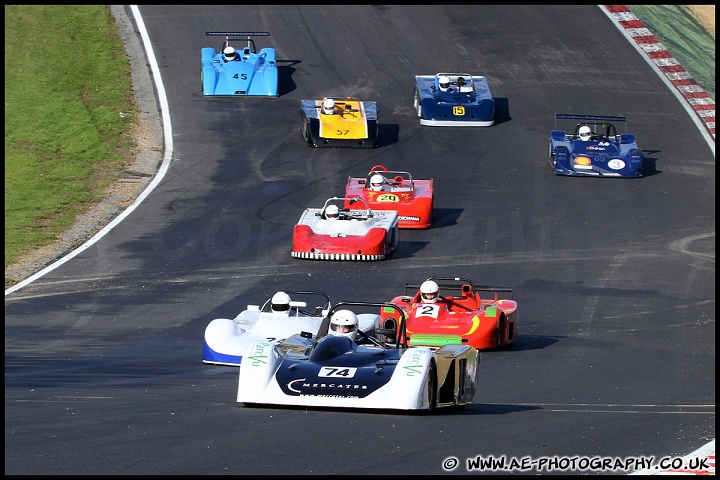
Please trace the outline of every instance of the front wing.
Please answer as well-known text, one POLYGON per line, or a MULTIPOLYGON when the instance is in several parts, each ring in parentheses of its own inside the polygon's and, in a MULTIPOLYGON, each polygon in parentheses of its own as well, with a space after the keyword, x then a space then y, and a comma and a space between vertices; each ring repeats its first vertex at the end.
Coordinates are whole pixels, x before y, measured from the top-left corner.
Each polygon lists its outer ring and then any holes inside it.
POLYGON ((471 403, 474 396, 477 380, 478 351, 466 345, 448 345, 436 350, 429 347, 418 347, 406 349, 396 364, 374 365, 370 356, 371 368, 343 368, 339 366, 331 368, 318 364, 308 366, 306 357, 288 355, 286 359, 273 342, 259 342, 249 348, 239 375, 237 401, 249 405, 280 405, 314 407, 411 410, 430 410, 436 407, 463 405, 471 403), (304 363, 303 375, 292 374, 300 363, 304 363), (337 372, 341 377, 332 377, 337 372))

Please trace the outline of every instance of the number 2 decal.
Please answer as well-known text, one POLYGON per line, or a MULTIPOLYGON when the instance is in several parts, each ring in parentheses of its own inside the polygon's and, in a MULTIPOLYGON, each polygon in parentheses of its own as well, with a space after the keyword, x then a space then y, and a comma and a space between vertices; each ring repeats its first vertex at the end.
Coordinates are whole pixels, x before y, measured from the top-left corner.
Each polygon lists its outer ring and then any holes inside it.
POLYGON ((426 316, 431 317, 437 319, 439 312, 439 306, 434 304, 421 304, 417 306, 416 313, 416 317, 422 316, 426 316))

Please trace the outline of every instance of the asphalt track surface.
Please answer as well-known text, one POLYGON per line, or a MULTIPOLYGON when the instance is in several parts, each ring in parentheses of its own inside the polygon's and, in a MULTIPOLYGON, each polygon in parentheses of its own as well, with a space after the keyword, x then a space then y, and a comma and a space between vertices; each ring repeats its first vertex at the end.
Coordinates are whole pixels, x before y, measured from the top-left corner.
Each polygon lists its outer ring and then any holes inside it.
POLYGON ((160 70, 172 120, 172 162, 163 180, 123 223, 73 259, 5 299, 5 474, 440 474, 448 456, 461 459, 455 474, 467 473, 464 459, 493 455, 498 458, 681 456, 715 438, 715 154, 678 100, 597 6, 444 7, 356 6, 140 6, 160 70), (463 411, 433 415, 294 409, 252 409, 236 404, 237 369, 201 363, 203 329, 212 318, 231 317, 279 289, 323 290, 335 301, 383 301, 428 276, 461 276, 483 284, 514 287, 519 307, 519 339, 510 351, 482 352, 477 402, 463 411), (401 232, 399 248, 387 261, 366 263, 305 261, 290 258, 291 231, 302 210, 343 192, 347 177, 361 175, 376 163, 435 180, 435 215, 431 230, 401 232), (555 113, 627 115, 646 157, 645 178, 632 180, 555 177, 546 156, 555 113), (267 31, 281 61, 279 99, 202 98, 199 91, 199 47, 212 44, 203 33, 231 29, 267 31), (412 108, 412 76, 446 70, 486 74, 498 105, 497 126, 478 129, 421 127, 412 108), (381 127, 380 147, 371 151, 310 149, 300 137, 299 100, 346 94, 379 102, 381 127))

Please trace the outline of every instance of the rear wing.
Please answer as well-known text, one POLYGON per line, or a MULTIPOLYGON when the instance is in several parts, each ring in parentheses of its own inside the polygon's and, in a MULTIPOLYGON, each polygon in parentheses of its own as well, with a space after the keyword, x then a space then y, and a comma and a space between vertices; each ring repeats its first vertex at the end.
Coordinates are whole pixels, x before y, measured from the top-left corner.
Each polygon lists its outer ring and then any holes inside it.
MULTIPOLYGON (((437 283, 441 291, 458 291, 465 294, 475 291, 483 291, 497 293, 512 293, 514 289, 507 287, 501 287, 474 285, 472 281, 468 279, 456 277, 431 277, 427 280, 432 280, 437 283)), ((417 284, 405 284, 405 295, 407 296, 410 289, 417 291, 421 286, 417 284)))
POLYGON ((588 121, 597 121, 620 122, 626 122, 628 117, 622 116, 606 116, 584 115, 560 114, 555 115, 556 120, 559 119, 574 119, 588 121))
POLYGON ((575 120, 579 123, 585 123, 599 125, 607 122, 611 123, 622 124, 627 127, 627 116, 610 116, 588 115, 562 114, 555 114, 555 125, 557 130, 558 120, 575 120))
POLYGON ((571 133, 576 132, 579 126, 585 124, 591 126, 593 132, 598 131, 598 134, 603 134, 608 138, 617 136, 617 128, 610 128, 609 126, 621 126, 623 131, 627 131, 627 116, 611 116, 589 115, 563 114, 555 114, 555 131, 560 131, 564 132, 570 130, 569 126, 567 122, 561 122, 564 127, 558 127, 558 120, 574 120, 574 128, 571 133))
POLYGON ((230 41, 247 41, 247 47, 252 49, 252 51, 257 51, 255 44, 251 37, 264 36, 270 36, 270 32, 244 32, 240 31, 234 32, 212 32, 206 31, 206 36, 224 36, 225 40, 223 44, 223 50, 228 46, 230 41))
MULTIPOLYGON (((206 32, 206 36, 215 36, 236 37, 262 36, 270 36, 270 32, 206 32)), ((239 37, 235 40, 240 39, 239 37)))

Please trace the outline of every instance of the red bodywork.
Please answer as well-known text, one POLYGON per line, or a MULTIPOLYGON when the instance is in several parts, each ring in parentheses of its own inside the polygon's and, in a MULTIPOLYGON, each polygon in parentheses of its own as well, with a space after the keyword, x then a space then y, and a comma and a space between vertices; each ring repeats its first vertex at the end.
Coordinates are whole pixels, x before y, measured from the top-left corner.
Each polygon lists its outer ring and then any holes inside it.
POLYGON ((348 177, 345 196, 350 197, 358 196, 366 200, 372 210, 394 210, 398 212, 399 218, 398 226, 402 229, 422 229, 429 228, 432 221, 433 199, 433 180, 415 180, 406 172, 397 172, 389 171, 381 165, 376 165, 370 172, 367 177, 348 177), (376 173, 382 174, 386 177, 387 181, 382 191, 376 192, 368 188, 370 177, 376 173))
MULTIPOLYGON (((390 301, 406 311, 406 329, 410 344, 412 346, 412 336, 418 334, 440 334, 450 336, 460 336, 464 342, 479 350, 498 348, 512 344, 517 336, 517 302, 511 299, 499 299, 498 292, 509 292, 511 289, 488 287, 474 287, 471 282, 459 286, 459 295, 441 295, 440 299, 434 304, 421 303, 419 290, 412 296, 405 295, 395 297, 390 301), (493 292, 493 298, 482 299, 479 291, 493 292)), ((382 311, 381 315, 385 326, 398 326, 398 314, 382 311)), ((441 284, 441 293, 445 290, 441 284)))
POLYGON ((316 234, 308 225, 295 225, 294 230, 292 251, 294 256, 301 258, 314 258, 329 257, 326 259, 345 259, 343 258, 329 258, 344 256, 350 257, 358 256, 363 258, 346 258, 349 259, 375 259, 379 260, 390 254, 395 245, 391 245, 386 228, 371 228, 365 236, 335 236, 316 234), (309 256, 303 257, 303 253, 309 256))

